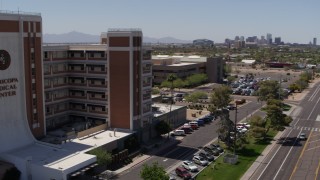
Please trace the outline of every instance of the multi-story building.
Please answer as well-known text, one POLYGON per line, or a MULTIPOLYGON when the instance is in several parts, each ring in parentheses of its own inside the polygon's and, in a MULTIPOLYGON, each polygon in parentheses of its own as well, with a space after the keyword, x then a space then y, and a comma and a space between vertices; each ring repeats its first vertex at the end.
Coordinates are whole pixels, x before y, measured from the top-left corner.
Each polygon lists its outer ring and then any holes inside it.
POLYGON ((109 128, 121 128, 133 130, 138 130, 142 127, 150 122, 151 113, 151 88, 152 84, 151 71, 151 51, 142 48, 142 32, 131 30, 111 30, 106 34, 102 34, 101 42, 107 42, 106 44, 68 45, 50 45, 44 46, 44 78, 46 113, 46 121, 47 129, 51 130, 63 127, 66 130, 68 126, 77 131, 81 131, 91 127, 106 123, 109 128))
POLYGON ((75 130, 80 131, 92 126, 108 122, 108 103, 107 84, 108 80, 107 69, 107 46, 102 44, 100 45, 47 45, 43 46, 44 78, 45 103, 46 121, 46 126, 47 130, 51 130, 62 127, 73 122, 75 130))
MULTIPOLYGON (((23 13, 17 14, 9 12, 7 13, 0 13, 0 108, 0 117, 1 127, 6 128, 2 131, 10 133, 0 137, 16 137, 19 142, 20 136, 14 133, 19 132, 19 128, 12 130, 11 126, 17 126, 21 127, 25 122, 21 123, 20 120, 26 121, 32 133, 37 138, 42 138, 45 134, 44 112, 43 95, 42 57, 42 19, 40 15, 32 13, 24 14, 23 13)), ((4 145, 7 143, 1 143, 4 145)))
POLYGON ((142 30, 112 30, 108 32, 107 37, 102 36, 102 42, 108 44, 90 45, 46 45, 42 48, 42 19, 40 14, 30 14, 6 12, 0 14, 0 131, 0 159, 15 165, 21 173, 21 179, 68 179, 80 169, 93 166, 96 161, 96 156, 85 153, 94 148, 108 144, 108 149, 118 148, 119 140, 131 133, 125 133, 113 131, 113 135, 108 131, 101 131, 93 137, 87 137, 85 141, 76 138, 74 142, 61 144, 57 146, 38 141, 33 137, 40 138, 46 135, 46 129, 51 130, 62 127, 79 131, 104 123, 109 128, 123 128, 141 132, 142 138, 149 138, 148 125, 152 118, 151 97, 151 51, 142 48, 142 30))
POLYGON ((270 44, 272 44, 272 34, 268 33, 267 32, 266 40, 267 38, 267 43, 270 44))
MULTIPOLYGON (((131 129, 132 130, 142 130, 142 128, 147 128, 152 119, 151 97, 152 77, 151 49, 142 48, 142 31, 128 31, 124 30, 119 32, 118 28, 113 30, 109 31, 108 36, 108 87, 110 87, 108 90, 109 114, 110 124, 111 127, 131 129)), ((150 135, 145 131, 140 131, 143 133, 142 138, 145 139, 150 135)))
POLYGON ((280 43, 281 45, 281 37, 275 37, 275 44, 279 45, 280 43))
POLYGON ((178 78, 184 79, 189 76, 199 73, 203 73, 208 75, 208 81, 212 83, 218 83, 223 81, 223 72, 224 60, 218 57, 214 58, 210 58, 197 56, 190 56, 186 57, 182 56, 177 56, 160 55, 152 57, 153 69, 153 82, 156 84, 160 84, 167 79, 169 74, 175 74, 178 78))
POLYGON ((313 38, 313 45, 316 46, 317 44, 317 38, 313 38))

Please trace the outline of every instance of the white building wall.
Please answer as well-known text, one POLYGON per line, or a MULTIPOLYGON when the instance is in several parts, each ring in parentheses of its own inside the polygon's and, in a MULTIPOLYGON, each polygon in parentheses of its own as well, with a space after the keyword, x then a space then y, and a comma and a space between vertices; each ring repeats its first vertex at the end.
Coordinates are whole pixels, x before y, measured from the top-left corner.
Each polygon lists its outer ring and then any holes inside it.
POLYGON ((16 87, 16 89, 11 89, 10 91, 15 91, 16 95, 4 97, 0 97, 0 145, 0 153, 26 145, 34 142, 34 138, 29 128, 27 119, 25 94, 24 63, 22 46, 23 48, 22 34, 16 33, 0 33, 0 50, 6 50, 10 55, 11 59, 11 63, 7 70, 0 70, 0 81, 8 79, 16 78, 19 82, 7 83, 0 83, 0 94, 8 91, 2 89, 6 86, 11 85, 16 87))

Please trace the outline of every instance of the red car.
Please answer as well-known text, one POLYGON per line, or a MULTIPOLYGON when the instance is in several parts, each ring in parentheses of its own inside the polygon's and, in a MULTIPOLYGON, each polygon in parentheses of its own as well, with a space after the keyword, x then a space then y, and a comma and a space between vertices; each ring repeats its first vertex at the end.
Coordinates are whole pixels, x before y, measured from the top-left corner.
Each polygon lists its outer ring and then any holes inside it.
POLYGON ((176 174, 180 177, 184 179, 191 179, 192 177, 192 176, 185 168, 181 167, 177 167, 175 170, 176 174))

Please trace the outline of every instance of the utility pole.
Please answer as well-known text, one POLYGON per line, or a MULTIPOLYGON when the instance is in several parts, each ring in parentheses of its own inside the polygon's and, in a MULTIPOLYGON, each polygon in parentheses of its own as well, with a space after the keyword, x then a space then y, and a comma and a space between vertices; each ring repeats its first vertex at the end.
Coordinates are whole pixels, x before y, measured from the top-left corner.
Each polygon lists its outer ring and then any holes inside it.
POLYGON ((279 93, 278 91, 279 95, 279 100, 281 100, 281 74, 280 74, 279 87, 279 93))
POLYGON ((235 134, 234 141, 234 155, 236 155, 236 147, 237 133, 237 127, 236 129, 237 125, 237 104, 236 102, 235 111, 235 115, 234 130, 234 136, 235 134))

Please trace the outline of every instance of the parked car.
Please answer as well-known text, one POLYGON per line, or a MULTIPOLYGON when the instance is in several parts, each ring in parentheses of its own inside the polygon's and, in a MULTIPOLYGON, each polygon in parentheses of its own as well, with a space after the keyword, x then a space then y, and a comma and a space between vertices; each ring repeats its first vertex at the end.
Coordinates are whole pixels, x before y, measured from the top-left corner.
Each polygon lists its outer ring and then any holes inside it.
POLYGON ((218 144, 216 144, 212 143, 211 146, 215 148, 221 153, 225 150, 218 144))
POLYGON ((198 167, 192 162, 188 160, 182 162, 182 166, 186 169, 192 172, 197 172, 198 171, 198 167))
POLYGON ((204 158, 200 156, 194 156, 193 158, 193 162, 202 166, 207 166, 208 165, 208 161, 204 158))
POLYGON ((175 173, 178 174, 176 175, 184 179, 191 179, 192 177, 192 175, 183 167, 178 167, 175 169, 175 173))
POLYGON ((200 119, 199 118, 196 122, 198 123, 198 126, 204 126, 204 121, 200 119))
POLYGON ((208 160, 209 161, 214 161, 215 159, 213 155, 205 151, 200 151, 198 155, 199 156, 204 158, 208 160))
POLYGON ((180 130, 184 130, 185 134, 188 134, 192 133, 193 129, 190 127, 191 128, 187 127, 181 127, 180 130))
POLYGON ((192 125, 188 123, 186 123, 182 126, 185 128, 192 128, 190 129, 194 130, 198 129, 198 126, 192 125))
POLYGON ((204 117, 199 120, 202 120, 206 123, 208 123, 212 121, 212 119, 208 117, 204 117))
POLYGON ((226 108, 229 110, 235 110, 236 108, 237 107, 233 104, 229 104, 226 108))
POLYGON ((220 152, 216 149, 210 146, 207 146, 203 148, 203 150, 214 155, 215 156, 219 156, 220 152))
POLYGON ((184 136, 185 135, 185 131, 183 130, 177 129, 179 130, 173 130, 175 131, 171 132, 171 136, 184 136))
POLYGON ((192 126, 190 127, 195 126, 197 129, 199 126, 197 121, 192 121, 190 123, 189 121, 189 125, 192 126))

